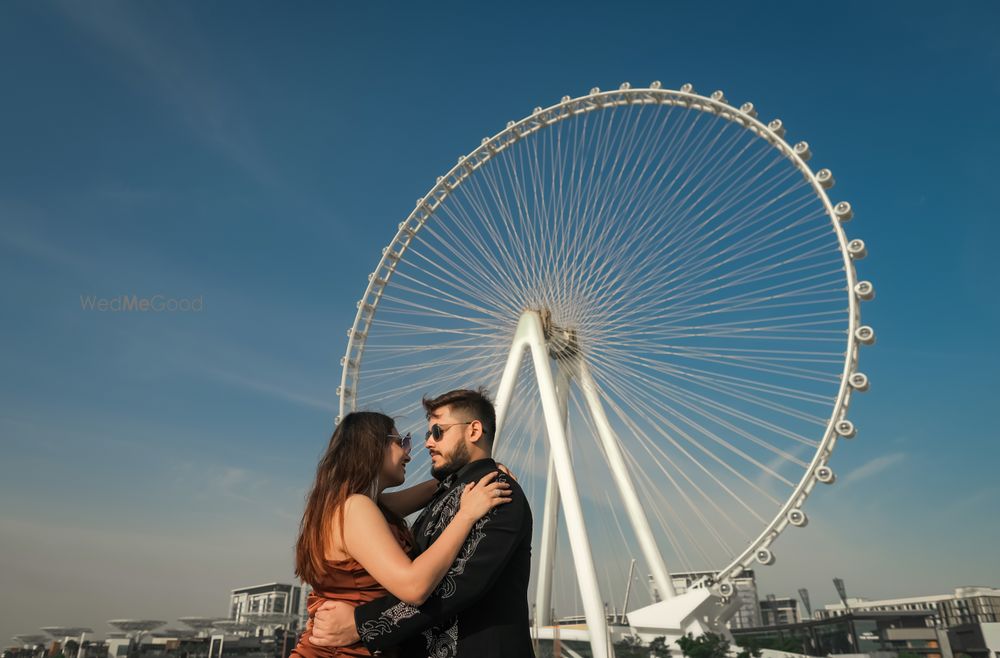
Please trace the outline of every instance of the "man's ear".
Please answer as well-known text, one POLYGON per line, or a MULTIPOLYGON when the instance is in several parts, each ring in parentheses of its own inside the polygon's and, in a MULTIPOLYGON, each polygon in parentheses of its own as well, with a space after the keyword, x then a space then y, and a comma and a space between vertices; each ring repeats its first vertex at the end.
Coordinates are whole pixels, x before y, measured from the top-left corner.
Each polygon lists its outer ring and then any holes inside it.
POLYGON ((482 439, 484 435, 483 428, 481 421, 476 420, 471 421, 469 426, 470 432, 470 440, 475 443, 477 443, 482 439))

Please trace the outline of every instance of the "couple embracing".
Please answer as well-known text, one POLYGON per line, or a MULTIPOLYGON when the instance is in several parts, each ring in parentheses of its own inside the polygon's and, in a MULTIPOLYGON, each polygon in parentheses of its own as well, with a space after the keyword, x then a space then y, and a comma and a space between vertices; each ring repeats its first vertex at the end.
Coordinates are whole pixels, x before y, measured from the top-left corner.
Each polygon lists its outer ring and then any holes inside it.
POLYGON ((403 484, 411 446, 411 435, 400 436, 392 418, 376 412, 355 412, 345 416, 335 430, 317 470, 316 480, 306 502, 296 549, 296 574, 314 588, 308 602, 310 620, 293 653, 299 658, 331 658, 335 656, 383 656, 387 658, 529 658, 534 656, 528 629, 527 588, 530 570, 531 513, 524 493, 507 470, 491 459, 496 423, 494 407, 483 391, 457 390, 423 402, 429 421, 424 446, 429 451, 434 479, 387 494, 382 490, 403 484), (411 530, 403 518, 422 509, 411 530))

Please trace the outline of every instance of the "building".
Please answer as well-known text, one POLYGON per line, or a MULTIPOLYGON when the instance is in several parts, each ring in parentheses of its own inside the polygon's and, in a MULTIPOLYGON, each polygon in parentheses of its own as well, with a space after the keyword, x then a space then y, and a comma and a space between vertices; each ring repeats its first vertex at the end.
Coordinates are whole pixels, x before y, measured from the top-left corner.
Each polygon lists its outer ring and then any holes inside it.
POLYGON ((866 654, 875 655, 881 652, 906 652, 916 654, 922 658, 954 658, 946 630, 933 627, 933 613, 928 611, 878 612, 851 612, 839 616, 756 628, 731 630, 736 644, 818 656, 846 654, 866 654))
POLYGON ((774 595, 768 595, 765 600, 759 602, 760 612, 761 626, 772 626, 790 624, 795 624, 801 621, 799 612, 797 599, 790 597, 777 597, 774 595))
POLYGON ((842 603, 827 605, 821 610, 816 610, 816 617, 826 619, 844 615, 849 607, 850 612, 889 612, 922 611, 933 613, 933 626, 948 628, 959 625, 979 623, 984 624, 1000 622, 1000 589, 984 587, 962 587, 949 594, 880 600, 872 600, 849 598, 846 606, 842 603))
POLYGON ((986 623, 972 623, 957 625, 948 629, 948 637, 953 651, 956 655, 963 654, 973 658, 1000 658, 1000 623, 994 622, 986 623))
MULTIPOLYGON (((727 624, 730 629, 758 627, 762 625, 761 614, 758 602, 758 593, 754 571, 750 569, 744 569, 730 579, 735 589, 735 596, 740 599, 740 606, 734 616, 727 624)), ((713 571, 700 571, 696 572, 676 572, 671 574, 673 585, 677 594, 681 594, 687 591, 693 584, 706 579, 714 579, 717 573, 713 571)))
POLYGON ((270 583, 263 585, 234 589, 231 594, 230 613, 229 618, 234 621, 241 622, 255 622, 254 617, 265 615, 289 615, 297 620, 301 615, 302 602, 301 587, 294 585, 275 583, 270 583))
POLYGON ((991 624, 1000 622, 1000 589, 981 587, 964 587, 955 589, 954 596, 943 600, 938 604, 938 608, 941 625, 947 628, 967 624, 991 624))

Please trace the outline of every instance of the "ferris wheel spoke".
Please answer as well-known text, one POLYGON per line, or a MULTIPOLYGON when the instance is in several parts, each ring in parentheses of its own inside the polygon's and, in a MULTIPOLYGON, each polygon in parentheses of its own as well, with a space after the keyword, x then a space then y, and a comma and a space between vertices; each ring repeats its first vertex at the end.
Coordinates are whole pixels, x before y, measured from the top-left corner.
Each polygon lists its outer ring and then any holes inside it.
MULTIPOLYGON (((497 274, 485 268, 493 261, 482 258, 483 254, 489 253, 480 231, 472 231, 470 226, 473 222, 460 204, 448 205, 448 210, 441 209, 442 215, 453 221, 426 227, 414 237, 409 248, 429 267, 434 269, 439 277, 445 277, 454 281, 458 286, 471 279, 481 282, 489 282, 495 280, 497 274)), ((500 268, 501 276, 504 268, 500 268)))
MULTIPOLYGON (((711 281, 705 281, 700 286, 684 289, 659 300, 649 300, 638 304, 633 301, 626 317, 636 316, 656 304, 661 307, 665 305, 673 311, 682 310, 689 307, 698 300, 738 286, 744 286, 749 283, 758 283, 802 273, 821 267, 826 269, 806 277, 798 276, 795 280, 813 280, 818 278, 835 276, 842 273, 830 268, 830 264, 808 260, 815 254, 807 253, 798 258, 788 259, 783 262, 760 267, 761 271, 753 275, 744 275, 739 278, 723 275, 711 281), (807 261, 792 268, 790 265, 801 261, 807 261)), ((784 282, 754 289, 702 303, 717 306, 745 298, 749 295, 759 295, 790 287, 792 283, 784 282)), ((803 294, 813 291, 815 287, 804 287, 790 292, 803 294)), ((831 290, 835 290, 838 283, 832 282, 820 282, 819 287, 827 286, 831 290)), ((615 310, 625 303, 618 300, 615 310)), ((770 299, 771 295, 763 298, 770 299)))
POLYGON ((623 456, 629 468, 629 472, 637 476, 636 484, 642 499, 653 502, 646 510, 651 511, 662 532, 667 538, 672 550, 686 570, 693 571, 692 563, 685 549, 685 543, 690 546, 703 557, 707 554, 701 546, 696 536, 691 533, 686 524, 680 522, 681 517, 671 503, 669 496, 665 495, 661 486, 657 485, 630 452, 623 450, 623 456), (679 529, 680 533, 675 532, 675 528, 679 529))
MULTIPOLYGON (((672 354, 689 360, 727 365, 741 371, 747 370, 764 373, 770 375, 780 374, 795 379, 820 382, 836 383, 838 376, 834 374, 825 375, 821 373, 816 375, 814 370, 780 363, 771 363, 769 368, 753 360, 732 358, 727 360, 720 357, 713 357, 692 352, 688 352, 684 354, 672 354)), ((670 355, 669 351, 663 355, 670 355)), ((655 363, 649 359, 648 363, 655 363)))
MULTIPOLYGON (((842 354, 836 353, 798 352, 791 350, 745 350, 734 348, 728 350, 712 347, 693 346, 677 343, 667 346, 644 346, 644 353, 657 356, 669 356, 682 358, 703 358, 716 360, 717 363, 725 363, 725 360, 738 361, 759 365, 789 363, 820 363, 841 365, 842 361, 836 359, 842 354), (828 358, 819 358, 820 353, 828 358)), ((619 342, 618 348, 627 347, 619 342)), ((638 343, 632 342, 632 346, 639 347, 638 343)))
MULTIPOLYGON (((657 501, 650 506, 649 510, 658 524, 659 530, 667 537, 668 541, 684 570, 690 572, 697 570, 682 543, 682 538, 701 559, 699 564, 711 564, 710 553, 703 549, 699 541, 670 504, 666 497, 661 494, 659 488, 648 474, 641 470, 633 468, 632 472, 638 475, 638 483, 646 500, 657 501), (681 533, 675 533, 674 528, 678 528, 681 533)), ((630 464, 634 464, 634 459, 626 452, 626 458, 630 464)))
MULTIPOLYGON (((421 258, 423 262, 433 267, 436 271, 432 273, 429 269, 419 267, 416 261, 411 261, 411 266, 421 273, 439 282, 440 286, 430 288, 434 291, 441 291, 441 285, 456 292, 447 295, 449 301, 461 305, 457 293, 479 293, 485 304, 502 307, 513 303, 512 299, 504 296, 505 290, 494 285, 483 288, 474 284, 473 279, 461 277, 461 273, 468 272, 463 268, 447 268, 441 262, 449 262, 446 252, 428 243, 427 247, 432 253, 433 257, 422 254, 417 247, 413 249, 413 256, 421 258)), ((397 275, 403 275, 415 283, 421 281, 416 276, 398 271, 397 275)), ((490 278, 484 278, 482 282, 488 284, 490 278)), ((468 256, 469 260, 475 261, 474 257, 468 256)), ((464 262, 460 258, 457 262, 464 262)))
MULTIPOLYGON (((584 156, 591 164, 587 179, 587 188, 581 188, 582 199, 577 205, 578 210, 570 224, 576 233, 570 235, 580 247, 579 254, 586 254, 590 252, 595 242, 600 240, 600 231, 606 231, 610 224, 602 215, 602 209, 608 195, 608 189, 611 184, 611 176, 601 178, 605 168, 604 164, 609 160, 612 151, 608 137, 615 122, 609 120, 600 137, 596 142, 592 151, 584 156)), ((570 282, 575 287, 580 284, 580 270, 571 273, 570 282)), ((609 167, 614 168, 620 159, 621 154, 619 149, 609 167)), ((618 113, 612 113, 608 116, 614 119, 618 113)))
MULTIPOLYGON (((656 388, 665 395, 669 395, 695 413, 700 415, 757 445, 779 457, 804 468, 807 464, 785 450, 763 440, 717 415, 710 413, 707 409, 715 409, 729 417, 743 421, 762 430, 769 431, 813 449, 818 446, 819 442, 790 431, 782 427, 719 401, 669 383, 665 380, 656 384, 656 388)), ((806 422, 821 424, 818 419, 770 402, 759 397, 742 394, 738 394, 720 389, 720 391, 734 397, 806 422)))
MULTIPOLYGON (((448 349, 465 346, 471 349, 480 349, 487 345, 492 345, 505 329, 499 325, 490 325, 484 322, 469 326, 450 327, 416 326, 410 323, 387 321, 385 326, 378 328, 377 333, 380 339, 395 339, 385 344, 372 345, 371 352, 391 351, 401 354, 406 354, 400 350, 407 345, 402 340, 416 341, 411 345, 415 349, 419 348, 432 349, 448 349), (433 338, 433 343, 427 342, 433 338)), ((413 314, 414 320, 426 322, 428 317, 420 314, 413 314)))
POLYGON ((752 321, 743 320, 711 325, 692 325, 664 324, 658 327, 642 326, 640 331, 634 331, 639 340, 648 340, 657 336, 669 341, 689 338, 720 337, 739 338, 749 340, 827 342, 834 340, 842 344, 843 329, 823 329, 824 326, 834 326, 844 314, 840 311, 820 311, 811 313, 803 313, 782 317, 783 323, 760 327, 754 326, 752 321), (780 333, 793 329, 800 335, 785 336, 780 333), (786 322, 792 319, 827 318, 798 322, 786 322), (767 335, 768 331, 778 332, 773 335, 767 335))
MULTIPOLYGON (((733 527, 739 527, 714 500, 665 452, 652 442, 644 440, 644 434, 632 419, 632 415, 627 413, 612 399, 602 393, 605 402, 638 439, 640 444, 659 467, 660 472, 668 478, 677 493, 725 550, 729 552, 729 547, 722 535, 702 511, 700 506, 690 497, 664 466, 661 460, 671 465, 688 486, 695 491, 726 521, 733 527), (656 459, 654 452, 658 454, 660 459, 656 459)), ((662 432, 667 439, 705 475, 724 491, 732 495, 733 500, 745 508, 748 513, 757 514, 754 510, 747 505, 740 496, 733 494, 720 480, 678 443, 662 432)))
MULTIPOLYGON (((655 431, 699 468, 709 474, 707 468, 665 430, 669 429, 721 467, 772 502, 776 502, 769 493, 747 478, 743 473, 714 452, 675 422, 647 403, 648 396, 642 391, 628 390, 627 384, 622 383, 618 377, 608 377, 605 383, 623 402, 633 408, 636 413, 658 423, 651 426, 651 431, 655 431)), ((713 435, 706 435, 712 442, 725 450, 731 455, 762 469, 764 473, 780 481, 784 478, 768 466, 762 464, 729 443, 713 435)), ((678 414, 673 407, 663 405, 663 409, 692 429, 702 435, 704 429, 682 414, 678 414)), ((643 433, 637 428, 633 428, 638 439, 642 439, 643 433)), ((663 449, 654 442, 653 449, 659 452, 663 449)))
POLYGON ((398 349, 389 350, 385 349, 371 353, 367 361, 370 369, 366 369, 366 373, 369 377, 377 373, 385 372, 390 374, 406 370, 418 371, 427 368, 437 354, 447 354, 449 358, 454 360, 466 357, 473 360, 484 359, 495 359, 502 355, 502 351, 498 349, 493 353, 468 345, 459 345, 447 350, 443 348, 431 347, 424 349, 420 346, 412 347, 402 346, 398 349), (414 363, 413 358, 421 358, 414 363))
MULTIPOLYGON (((651 165, 654 172, 664 168, 667 163, 666 159, 653 157, 653 153, 662 147, 664 133, 671 122, 660 122, 656 129, 655 135, 651 135, 654 124, 650 123, 646 133, 639 138, 640 152, 633 158, 634 164, 630 178, 631 182, 627 187, 621 184, 616 186, 616 198, 624 198, 627 203, 638 199, 641 193, 640 186, 648 175, 651 165), (636 170, 640 162, 644 162, 642 170, 637 174, 636 170)), ((592 242, 597 248, 595 257, 601 257, 600 245, 606 244, 612 227, 610 222, 600 222, 598 231, 593 231, 597 236, 592 242)), ((589 225, 582 221, 573 223, 575 228, 580 229, 589 225)), ((619 210, 619 216, 627 216, 629 207, 625 206, 619 210)), ((678 126, 680 122, 672 122, 674 129, 678 126)), ((619 236, 617 229, 615 238, 619 236)), ((646 185, 647 190, 651 186, 646 185)))
MULTIPOLYGON (((785 254, 773 253, 764 259, 757 259, 757 271, 749 274, 751 267, 747 265, 720 275, 711 280, 706 278, 698 284, 680 288, 679 292, 665 301, 675 303, 738 286, 744 286, 750 283, 758 283, 799 272, 820 268, 826 268, 820 274, 836 275, 843 273, 837 266, 824 260, 817 260, 816 257, 822 254, 825 249, 823 245, 782 260, 776 260, 785 254)), ((811 240, 799 239, 798 248, 805 247, 811 240)))
MULTIPOLYGON (((437 385, 462 379, 466 381, 474 381, 485 378, 485 373, 498 370, 495 362, 489 361, 485 363, 470 369, 460 365, 454 369, 434 372, 433 376, 424 376, 418 384, 429 390, 436 389, 437 385)), ((381 404, 393 400, 398 400, 402 397, 408 399, 412 396, 415 384, 402 384, 392 387, 380 386, 378 391, 367 395, 366 399, 371 403, 381 404)), ((380 381, 381 385, 388 382, 380 381)))
MULTIPOLYGON (((733 455, 742 459, 763 470, 769 475, 789 486, 795 486, 778 472, 774 471, 728 441, 691 418, 680 413, 676 408, 665 406, 668 411, 701 434, 733 455)), ((735 426, 688 400, 691 396, 680 392, 674 388, 659 381, 656 385, 657 391, 691 412, 713 423, 734 431, 735 426)), ((789 453, 755 437, 742 430, 735 432, 759 447, 784 460, 803 467, 806 465, 789 453)), ((649 399, 649 390, 639 390, 631 392, 630 404, 649 399)), ((619 376, 607 376, 609 386, 613 381, 616 391, 624 384, 619 376)), ((716 457, 700 442, 695 442, 701 450, 716 457)), ((731 415, 742 417, 748 416, 730 408, 731 415)), ((650 408, 646 408, 644 413, 656 413, 650 408)), ((713 407, 725 407, 718 403, 714 403, 713 407)), ((646 381, 646 387, 652 386, 652 382, 646 381)), ((718 458, 720 463, 726 463, 722 459, 718 458)), ((644 408, 649 406, 643 403, 644 408)))
POLYGON ((464 302, 458 295, 459 291, 449 292, 440 287, 422 283, 417 279, 405 272, 396 272, 395 279, 402 279, 415 283, 418 287, 396 282, 394 286, 397 292, 407 292, 428 300, 428 306, 432 300, 438 304, 448 303, 459 308, 463 308, 482 316, 490 316, 498 319, 504 317, 500 314, 503 310, 491 305, 475 305, 464 302))
MULTIPOLYGON (((702 253, 707 248, 722 238, 718 234, 724 236, 734 233, 740 226, 749 224, 757 215, 766 210, 768 206, 761 206, 750 212, 745 212, 739 215, 734 214, 704 234, 684 242, 686 258, 677 259, 673 257, 681 242, 673 239, 673 235, 691 228, 691 224, 702 217, 704 211, 693 217, 674 218, 674 222, 661 224, 665 233, 656 242, 673 245, 664 252, 656 254, 659 263, 673 263, 679 260, 681 264, 686 264, 687 260, 702 253), (739 222, 735 227, 729 227, 730 223, 739 222), (729 231, 722 231, 728 227, 729 231), (714 236, 715 240, 709 240, 714 236)), ((633 259, 625 262, 620 271, 646 270, 649 264, 635 262, 640 252, 635 249, 633 259)), ((670 215, 670 208, 658 208, 650 214, 653 216, 670 215)), ((765 168, 753 179, 744 184, 745 188, 769 170, 765 168)), ((722 212, 721 208, 716 214, 702 221, 699 225, 704 226, 722 212)), ((727 208, 746 200, 741 198, 730 199, 727 208)), ((637 243, 643 238, 642 234, 637 232, 633 236, 632 240, 637 243)), ((765 230, 765 226, 758 230, 765 230)), ((790 194, 793 189, 785 194, 790 194)), ((774 200, 771 205, 778 200, 774 200)))
MULTIPOLYGON (((608 221, 605 217, 601 217, 602 221, 589 223, 593 225, 599 226, 601 231, 599 238, 594 244, 601 245, 611 244, 614 242, 607 239, 610 231, 616 226, 620 226, 622 224, 608 221)), ((600 282, 602 279, 602 269, 608 269, 601 266, 598 259, 603 255, 599 246, 595 251, 594 262, 585 262, 580 265, 583 266, 596 267, 598 275, 590 278, 592 282, 600 282)), ((622 195, 618 195, 620 199, 622 195)))
MULTIPOLYGON (((629 304, 628 309, 629 317, 637 315, 646 310, 654 310, 665 308, 675 311, 706 303, 717 305, 741 299, 753 295, 760 296, 764 293, 790 286, 785 282, 765 287, 757 286, 750 290, 734 292, 727 297, 712 299, 712 295, 740 286, 746 287, 747 283, 757 283, 789 275, 796 271, 807 271, 823 265, 827 270, 818 273, 811 278, 837 275, 836 270, 832 269, 829 264, 808 260, 812 253, 801 257, 785 261, 781 270, 775 265, 762 267, 763 271, 752 276, 746 275, 739 278, 733 278, 741 273, 736 273, 732 276, 721 275, 712 280, 707 280, 687 288, 682 288, 661 299, 642 299, 646 296, 641 291, 659 283, 653 279, 641 281, 636 293, 631 295, 622 290, 622 295, 614 302, 616 311, 623 310, 625 304, 629 304), (791 268, 792 264, 804 263, 791 268), (700 302, 707 297, 709 302, 700 302)), ((807 288, 802 292, 809 292, 813 288, 807 288)))
MULTIPOLYGON (((778 375, 792 379, 809 382, 809 381, 834 385, 839 381, 839 377, 832 375, 813 374, 811 370, 788 365, 784 366, 774 365, 766 367, 751 363, 731 360, 727 361, 688 354, 685 359, 701 363, 711 363, 731 367, 734 371, 743 373, 754 372, 759 372, 771 377, 778 375)), ((658 362, 644 359, 647 366, 658 362)), ((674 365, 679 367, 679 363, 675 360, 674 365)))
MULTIPOLYGON (((674 341, 697 338, 711 338, 720 336, 750 340, 789 341, 805 341, 819 343, 829 342, 832 336, 838 336, 837 341, 842 342, 839 337, 844 335, 843 329, 823 329, 828 326, 833 327, 843 320, 844 311, 834 310, 789 314, 769 319, 773 322, 778 320, 780 324, 760 324, 766 320, 758 318, 706 324, 677 324, 680 319, 698 319, 669 316, 658 318, 656 324, 634 322, 623 326, 629 329, 631 337, 616 338, 625 344, 636 343, 646 343, 656 339, 674 341), (788 336, 780 335, 793 329, 796 335, 788 336), (668 317, 676 321, 666 325, 668 317), (776 332, 773 336, 764 335, 769 331, 776 332)), ((712 313, 696 314, 711 319, 712 313)), ((591 327, 595 332, 599 332, 600 327, 591 327)))
MULTIPOLYGON (((668 167, 658 179, 650 177, 643 191, 635 189, 625 196, 630 202, 634 200, 632 217, 642 217, 634 232, 628 233, 624 230, 624 226, 619 226, 619 233, 626 241, 625 246, 639 242, 656 217, 669 214, 669 210, 677 205, 677 193, 671 194, 672 181, 667 179, 673 172, 668 167)), ((715 161, 721 161, 723 156, 737 146, 739 141, 745 142, 741 149, 729 158, 729 162, 719 167, 712 179, 709 189, 717 189, 726 175, 730 173, 740 159, 752 146, 752 142, 745 140, 737 133, 729 141, 726 147, 716 152, 715 161)), ((668 233, 662 236, 667 241, 671 239, 670 231, 680 231, 689 223, 677 218, 668 225, 668 233)), ((767 152, 761 149, 759 154, 742 163, 744 168, 752 168, 767 152)), ((720 198, 727 195, 727 190, 721 192, 720 198)), ((707 194, 703 192, 702 199, 707 194)), ((706 176, 705 181, 710 177, 706 176)))
MULTIPOLYGON (((735 280, 738 284, 757 280, 752 277, 736 278, 750 271, 760 274, 765 270, 757 270, 768 264, 768 272, 775 267, 808 260, 827 253, 828 246, 824 244, 812 250, 797 253, 792 257, 783 261, 779 259, 790 251, 827 237, 828 230, 820 226, 779 238, 777 232, 767 235, 743 236, 743 240, 728 247, 720 248, 715 258, 709 258, 694 266, 686 268, 661 257, 659 266, 642 266, 635 269, 644 272, 643 278, 636 283, 632 280, 620 284, 621 289, 643 289, 644 285, 655 281, 663 287, 677 292, 668 296, 664 302, 703 293, 710 284, 735 280), (719 273, 718 269, 743 260, 743 265, 719 273), (750 258, 763 251, 769 252, 766 258, 750 258), (790 244, 783 251, 775 248, 784 244, 790 244), (671 268, 664 272, 665 267, 671 268)), ((803 217, 796 221, 804 223, 814 217, 803 217)))
MULTIPOLYGON (((791 262, 805 261, 820 254, 822 249, 799 254, 783 263, 779 261, 764 269, 764 264, 777 259, 783 255, 775 250, 765 259, 748 260, 742 266, 722 272, 714 271, 714 267, 725 265, 731 260, 744 259, 765 248, 765 241, 753 241, 749 247, 745 247, 741 253, 733 254, 728 260, 718 262, 706 261, 699 266, 690 268, 680 276, 661 277, 661 272, 666 266, 636 268, 644 273, 641 279, 632 278, 627 281, 619 281, 617 290, 621 293, 628 291, 632 294, 619 294, 618 299, 630 299, 636 294, 630 292, 660 288, 674 291, 662 298, 659 303, 666 303, 682 299, 705 295, 709 292, 755 281, 769 274, 771 269, 779 265, 787 265, 791 262), (745 272, 756 267, 762 268, 755 276, 746 276, 745 272), (695 278, 711 272, 712 279, 706 277, 700 282, 694 282, 695 278)), ((790 236, 800 244, 806 242, 801 235, 790 236)), ((607 290, 604 295, 613 295, 616 290, 607 290)), ((814 238, 817 232, 814 228, 814 238)))
POLYGON ((742 186, 744 194, 728 200, 726 205, 718 209, 715 214, 707 216, 702 212, 690 219, 700 221, 693 226, 700 229, 707 226, 713 227, 682 242, 678 240, 672 240, 663 256, 665 262, 674 263, 682 269, 692 259, 700 256, 713 245, 726 238, 730 238, 754 223, 761 224, 755 231, 760 233, 770 228, 770 224, 761 220, 771 217, 789 217, 803 208, 793 197, 783 205, 779 204, 799 190, 803 183, 799 182, 764 202, 756 203, 761 198, 767 196, 767 192, 783 185, 794 175, 789 172, 781 173, 761 187, 758 180, 777 163, 773 162, 742 186), (741 212, 731 212, 726 217, 725 212, 739 207, 741 212), (682 247, 685 252, 677 255, 682 247))
MULTIPOLYGON (((787 307, 786 301, 790 299, 808 298, 816 294, 828 294, 831 290, 831 281, 820 280, 809 285, 804 285, 800 288, 783 290, 787 285, 780 284, 761 290, 754 290, 755 297, 748 297, 748 293, 736 294, 726 298, 704 302, 687 306, 661 310, 647 314, 636 326, 644 328, 653 322, 669 328, 675 321, 685 321, 698 318, 711 319, 722 314, 733 314, 748 315, 750 311, 756 311, 762 309, 787 307)), ((726 322, 716 322, 708 326, 752 326, 766 320, 780 321, 823 316, 844 316, 844 309, 823 311, 821 310, 787 314, 768 318, 751 317, 745 320, 730 320, 726 322)), ((802 283, 813 281, 822 275, 800 276, 802 283)), ((619 322, 633 319, 629 316, 622 314, 616 316, 619 322)))
POLYGON ((443 367, 487 361, 492 365, 495 364, 496 355, 492 354, 482 354, 474 355, 463 354, 456 358, 444 359, 438 359, 414 364, 390 366, 383 368, 376 368, 369 371, 371 375, 388 374, 402 375, 436 369, 443 367))
MULTIPOLYGON (((748 223, 754 213, 734 214, 702 234, 684 240, 684 256, 674 257, 682 242, 676 238, 691 234, 692 229, 705 227, 713 217, 704 218, 705 212, 710 208, 703 208, 694 215, 679 215, 673 210, 675 199, 668 199, 666 204, 648 210, 650 217, 671 217, 671 222, 661 222, 657 236, 654 232, 654 243, 658 242, 667 245, 666 249, 655 252, 644 252, 633 247, 642 243, 642 234, 633 234, 631 244, 626 244, 626 252, 630 256, 618 271, 622 272, 645 271, 651 267, 676 267, 675 263, 682 265, 702 252, 708 244, 721 239, 720 235, 735 232, 739 225, 748 223), (733 228, 729 226, 739 221, 733 228), (644 258, 645 262, 640 262, 639 258, 644 258)), ((728 205, 733 206, 743 199, 730 199, 728 205)), ((713 184, 706 192, 716 188, 713 184)))
MULTIPOLYGON (((659 393, 685 396, 696 401, 703 406, 719 409, 730 416, 744 421, 752 426, 772 433, 813 449, 817 448, 820 442, 792 430, 721 402, 717 399, 710 399, 691 390, 669 384, 669 377, 673 377, 721 394, 782 415, 787 418, 818 426, 824 425, 822 419, 816 416, 763 397, 755 393, 737 389, 731 383, 719 381, 711 378, 694 376, 679 369, 668 373, 662 380, 646 384, 659 393)), ((630 368, 629 372, 637 378, 643 376, 630 368)), ((755 441, 752 435, 747 437, 755 441)))
POLYGON ((471 244, 478 246, 478 254, 466 249, 458 255, 457 262, 465 266, 467 262, 480 269, 490 264, 495 272, 483 277, 486 281, 506 279, 512 283, 517 280, 526 281, 530 278, 530 272, 527 267, 526 248, 521 240, 516 240, 509 246, 503 236, 505 227, 507 234, 519 235, 519 232, 510 230, 515 226, 506 206, 500 206, 497 213, 491 213, 487 204, 479 193, 478 183, 456 197, 456 208, 464 221, 456 222, 462 233, 462 237, 454 236, 453 240, 460 245, 465 238, 471 244), (472 208, 471 213, 464 208, 461 201, 467 201, 472 208), (499 226, 494 219, 496 214, 505 226, 499 226))

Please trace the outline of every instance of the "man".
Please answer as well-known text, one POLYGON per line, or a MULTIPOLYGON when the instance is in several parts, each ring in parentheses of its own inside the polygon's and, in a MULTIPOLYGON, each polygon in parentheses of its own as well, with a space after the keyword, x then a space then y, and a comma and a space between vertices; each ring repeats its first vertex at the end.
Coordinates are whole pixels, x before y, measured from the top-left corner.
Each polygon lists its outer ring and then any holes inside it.
MULTIPOLYGON (((311 642, 321 646, 346 646, 360 639, 374 656, 391 647, 400 647, 400 657, 467 658, 530 658, 534 656, 528 629, 527 589, 530 570, 531 512, 525 496, 518 484, 501 472, 497 479, 511 484, 512 502, 496 508, 476 523, 453 565, 430 598, 417 608, 390 595, 355 608, 339 602, 326 603, 317 613, 313 622, 311 642)), ((422 552, 438 537, 458 510, 464 484, 477 481, 484 475, 498 468, 491 455, 496 426, 494 407, 482 390, 454 390, 423 402, 429 424, 425 444, 431 456, 433 476, 440 481, 437 491, 413 526, 416 549, 422 552)))

